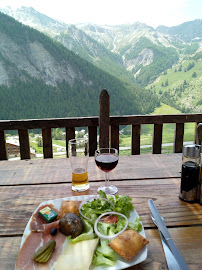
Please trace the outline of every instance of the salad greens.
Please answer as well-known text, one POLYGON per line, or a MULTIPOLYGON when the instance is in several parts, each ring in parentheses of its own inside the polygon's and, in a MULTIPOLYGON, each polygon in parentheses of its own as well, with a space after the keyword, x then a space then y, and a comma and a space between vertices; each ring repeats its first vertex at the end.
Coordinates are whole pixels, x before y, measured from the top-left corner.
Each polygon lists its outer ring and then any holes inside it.
MULTIPOLYGON (((93 238, 97 237, 94 231, 94 224, 98 217, 102 214, 108 212, 118 212, 123 214, 127 217, 129 217, 131 212, 134 208, 132 204, 132 200, 129 196, 119 195, 106 195, 103 191, 99 191, 99 197, 85 202, 81 208, 81 211, 84 216, 88 218, 88 220, 81 217, 84 224, 84 232, 80 235, 73 239, 69 239, 71 243, 75 243, 80 241, 93 239, 93 238), (102 198, 106 199, 108 200, 103 200, 102 198)), ((96 266, 101 265, 106 265, 111 266, 115 265, 119 255, 115 252, 108 246, 109 240, 100 239, 99 244, 94 255, 92 263, 96 266)), ((117 222, 113 223, 98 222, 97 228, 99 232, 105 235, 113 235, 121 231, 125 227, 126 223, 125 218, 121 216, 117 216, 117 222)), ((138 231, 141 231, 142 227, 141 219, 137 218, 135 222, 129 222, 128 228, 138 231)))
POLYGON ((87 222, 89 221, 86 221, 86 220, 82 218, 82 219, 84 226, 84 232, 76 237, 77 238, 73 238, 73 240, 70 236, 69 239, 70 243, 74 243, 74 244, 80 241, 89 240, 94 239, 95 237, 94 231, 92 225, 87 222))

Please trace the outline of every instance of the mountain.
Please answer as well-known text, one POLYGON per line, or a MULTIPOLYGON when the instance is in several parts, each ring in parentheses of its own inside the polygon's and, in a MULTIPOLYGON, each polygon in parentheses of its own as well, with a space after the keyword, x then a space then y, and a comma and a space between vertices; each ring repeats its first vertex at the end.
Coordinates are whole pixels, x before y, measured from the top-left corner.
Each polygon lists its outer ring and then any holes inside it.
POLYGON ((104 26, 94 25, 90 24, 66 25, 54 20, 30 7, 22 7, 15 10, 6 7, 3 12, 13 17, 17 20, 38 30, 50 36, 61 43, 66 47, 86 60, 92 63, 110 74, 130 83, 135 84, 135 82, 144 87, 150 82, 155 80, 161 72, 170 67, 177 61, 178 55, 175 48, 171 45, 170 38, 162 34, 151 27, 141 23, 137 23, 130 25, 104 26))
POLYGON ((122 57, 119 55, 110 51, 101 44, 94 39, 89 36, 83 31, 79 29, 75 26, 71 25, 64 31, 57 36, 53 37, 56 41, 60 42, 67 48, 72 51, 76 54, 98 67, 116 77, 128 82, 132 84, 136 87, 138 87, 131 73, 125 68, 122 57))
POLYGON ((6 6, 8 7, 0 8, 0 11, 14 18, 18 21, 23 23, 24 24, 34 28, 51 36, 54 36, 63 31, 65 31, 68 26, 68 25, 63 22, 58 21, 51 18, 35 10, 34 8, 30 7, 22 7, 15 9, 10 8, 12 7, 6 6))
POLYGON ((98 41, 102 38, 102 43, 109 49, 114 52, 115 52, 121 56, 124 62, 124 66, 125 66, 127 70, 131 71, 135 78, 137 83, 145 87, 148 84, 156 79, 160 73, 169 68, 176 62, 178 61, 179 56, 176 48, 172 45, 173 38, 165 36, 151 27, 138 22, 133 24, 113 26, 108 26, 84 25, 78 25, 82 30, 92 37, 98 41))
POLYGON ((159 103, 158 98, 147 90, 140 88, 134 89, 128 84, 107 73, 93 65, 67 49, 62 44, 52 40, 50 37, 18 22, 14 19, 4 14, 0 13, 0 72, 0 119, 7 119, 55 117, 80 116, 98 115, 98 103, 100 91, 106 87, 111 97, 111 114, 123 114, 146 113, 153 110, 159 103))
POLYGON ((113 26, 107 25, 84 24, 70 25, 65 25, 44 15, 30 8, 21 8, 15 11, 7 10, 8 14, 15 17, 24 24, 27 24, 47 34, 55 40, 61 43, 67 48, 79 56, 98 67, 104 71, 120 79, 125 83, 136 89, 140 89, 137 84, 149 90, 144 94, 149 96, 149 92, 156 93, 163 102, 173 106, 177 109, 184 111, 184 99, 187 112, 201 112, 200 99, 201 101, 201 95, 200 91, 195 91, 195 87, 201 88, 202 81, 201 72, 198 68, 198 64, 201 60, 202 46, 201 20, 196 20, 184 23, 180 25, 172 27, 160 26, 155 29, 145 24, 137 22, 133 24, 117 25, 113 26), (186 100, 187 94, 186 90, 181 93, 182 99, 175 95, 173 89, 165 87, 165 81, 162 81, 166 74, 171 72, 168 83, 175 88, 183 84, 184 79, 189 81, 189 92, 194 98, 186 100), (175 70, 182 66, 186 69, 190 61, 194 62, 193 71, 197 73, 197 78, 185 72, 176 77, 175 70), (169 97, 159 94, 164 91, 169 93, 169 97), (159 80, 164 86, 159 85, 159 80), (190 75, 189 79, 186 75, 190 75))
POLYGON ((60 42, 67 48, 72 51, 76 54, 112 75, 122 79, 131 83, 136 87, 138 87, 135 82, 133 76, 125 67, 121 56, 108 50, 101 44, 81 30, 75 26, 66 24, 53 19, 37 11, 31 7, 23 7, 15 9, 15 10, 9 7, 0 10, 4 13, 14 18, 20 22, 24 24, 34 28, 50 36, 55 40, 60 42))
POLYGON ((137 23, 130 25, 108 26, 99 26, 87 24, 76 25, 90 36, 103 44, 107 48, 121 56, 124 62, 125 67, 132 72, 137 83, 149 89, 158 95, 161 101, 176 108, 184 112, 202 112, 202 93, 201 89, 202 83, 202 78, 201 74, 202 66, 202 26, 202 20, 196 20, 191 22, 187 22, 175 27, 158 27, 156 29, 141 23, 137 23))
POLYGON ((201 19, 197 19, 197 20, 186 22, 181 24, 177 26, 169 27, 163 26, 159 26, 155 29, 158 31, 164 34, 172 36, 177 37, 185 42, 195 42, 202 41, 202 21, 201 19))

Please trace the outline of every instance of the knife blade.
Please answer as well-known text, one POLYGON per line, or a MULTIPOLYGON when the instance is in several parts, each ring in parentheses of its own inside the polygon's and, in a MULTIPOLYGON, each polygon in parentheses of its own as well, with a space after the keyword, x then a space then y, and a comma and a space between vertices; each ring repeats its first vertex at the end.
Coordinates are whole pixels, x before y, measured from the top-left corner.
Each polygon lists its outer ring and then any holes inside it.
POLYGON ((181 254, 175 244, 169 233, 167 228, 164 222, 155 205, 152 199, 149 199, 149 206, 156 223, 156 225, 163 235, 168 245, 178 264, 181 270, 190 270, 181 254))
MULTIPOLYGON (((167 265, 169 270, 180 270, 180 268, 176 260, 167 244, 165 239, 160 230, 158 230, 160 235, 163 248, 166 259, 167 265)), ((156 226, 156 223, 154 217, 151 215, 152 220, 156 226)))

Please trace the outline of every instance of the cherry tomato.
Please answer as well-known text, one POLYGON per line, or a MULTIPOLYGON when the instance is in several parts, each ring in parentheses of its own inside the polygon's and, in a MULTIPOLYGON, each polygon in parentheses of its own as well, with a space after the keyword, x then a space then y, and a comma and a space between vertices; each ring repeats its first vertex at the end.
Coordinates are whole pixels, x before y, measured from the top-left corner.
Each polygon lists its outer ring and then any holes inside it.
POLYGON ((102 220, 101 221, 105 223, 109 223, 107 224, 112 223, 117 223, 118 219, 118 217, 114 215, 109 215, 111 216, 108 216, 102 220))

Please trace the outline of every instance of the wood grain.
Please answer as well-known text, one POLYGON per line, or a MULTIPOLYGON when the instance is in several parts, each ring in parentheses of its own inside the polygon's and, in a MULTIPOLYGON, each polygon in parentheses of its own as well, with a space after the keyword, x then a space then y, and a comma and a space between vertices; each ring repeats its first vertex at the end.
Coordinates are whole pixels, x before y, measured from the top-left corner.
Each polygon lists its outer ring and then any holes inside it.
POLYGON ((88 127, 88 131, 89 147, 89 156, 93 156, 95 155, 95 151, 97 148, 97 127, 95 126, 93 127, 88 127))
POLYGON ((30 149, 29 138, 29 134, 28 130, 20 129, 18 131, 19 136, 20 148, 20 155, 22 160, 25 159, 30 159, 30 149))
MULTIPOLYGON (((190 269, 191 270, 201 270, 202 260, 201 252, 202 248, 202 241, 200 240, 202 237, 202 232, 201 227, 194 227, 190 228, 173 228, 169 230, 170 234, 175 240, 176 244, 186 261, 190 269)), ((159 234, 157 230, 148 229, 146 232, 146 237, 149 241, 149 244, 147 246, 148 252, 148 256, 146 260, 138 265, 127 268, 129 270, 168 270, 165 258, 160 240, 159 234)), ((21 236, 16 237, 8 237, 0 238, 0 260, 1 270, 13 270, 15 266, 16 261, 20 246, 21 236)))
POLYGON ((154 124, 153 140, 152 153, 155 154, 161 154, 162 138, 162 136, 163 124, 154 124))
MULTIPOLYGON (((36 160, 32 159, 30 160, 0 161, 0 185, 36 184, 45 183, 63 183, 67 182, 71 183, 72 173, 70 163, 68 158, 64 158, 62 159, 48 159, 36 160)), ((180 177, 182 154, 163 154, 159 155, 145 154, 147 155, 119 156, 119 161, 117 166, 109 175, 111 181, 121 179, 144 179, 157 178, 180 177)), ((95 164, 94 157, 89 157, 88 168, 89 181, 104 181, 104 173, 95 164)))
POLYGON ((68 141, 72 139, 75 139, 75 128, 74 127, 72 128, 66 128, 66 149, 67 157, 69 157, 69 146, 68 141))
POLYGON ((173 123, 178 123, 197 122, 202 122, 202 114, 178 114, 174 115, 137 115, 117 116, 111 116, 110 119, 110 125, 136 125, 141 124, 139 125, 146 124, 154 124, 173 123))
MULTIPOLYGON (((67 118, 32 119, 16 120, 0 120, 0 130, 7 130, 30 129, 53 128, 73 127, 96 126, 98 126, 99 117, 98 116, 94 117, 79 117, 75 118, 71 117, 67 118)), ((174 115, 138 115, 116 116, 110 116, 110 125, 122 125, 151 124, 174 123, 182 123, 193 122, 202 123, 202 114, 178 114, 174 115)))
MULTIPOLYGON (((127 269, 136 270, 152 270, 167 269, 166 262, 161 243, 158 231, 150 218, 150 211, 148 203, 148 199, 153 198, 160 213, 163 217, 170 233, 191 270, 201 270, 202 258, 201 254, 202 246, 202 206, 197 203, 188 204, 179 199, 181 162, 182 154, 160 155, 151 155, 120 156, 119 164, 110 174, 110 178, 114 185, 118 187, 119 194, 129 195, 135 208, 142 220, 147 238, 150 242, 148 246, 148 258, 142 263, 127 269)), ((90 181, 90 188, 87 192, 78 193, 71 191, 71 168, 68 158, 60 159, 27 160, 11 161, 0 161, 0 259, 1 270, 13 270, 19 249, 22 235, 25 227, 32 214, 41 202, 53 199, 72 196, 93 194, 97 194, 97 188, 102 184, 104 177, 104 173, 96 167, 94 157, 90 157, 88 169, 90 181)))
POLYGON ((134 155, 139 155, 140 153, 140 140, 141 126, 139 125, 132 125, 132 131, 131 142, 132 146, 131 147, 131 154, 134 155))
POLYGON ((177 123, 176 125, 175 132, 175 136, 174 149, 174 153, 182 153, 183 145, 184 129, 184 123, 177 123))
POLYGON ((109 119, 110 113, 110 102, 109 95, 106 89, 103 89, 99 97, 99 144, 100 148, 108 148, 109 146, 109 127, 110 117, 109 119))
MULTIPOLYGON (((143 221, 145 228, 155 227, 150 217, 150 212, 148 204, 148 199, 153 198, 158 209, 164 218, 167 226, 184 226, 202 224, 202 215, 201 206, 198 204, 191 204, 183 202, 179 199, 180 179, 172 179, 139 180, 123 181, 114 181, 113 184, 118 187, 119 194, 129 195, 132 199, 132 202, 143 221)), ((0 214, 0 219, 3 224, 0 228, 0 235, 2 236, 22 234, 26 224, 34 211, 41 202, 49 200, 83 194, 88 194, 97 195, 97 189, 101 183, 97 182, 90 182, 90 190, 84 193, 76 193, 71 190, 71 184, 52 184, 28 186, 1 187, 0 192, 1 203, 0 214)))
POLYGON ((5 132, 0 130, 0 160, 6 160, 8 159, 6 145, 5 132))
POLYGON ((98 116, 94 117, 80 117, 74 118, 76 117, 58 118, 54 118, 38 119, 34 119, 14 120, 0 120, 0 130, 9 130, 28 129, 32 129, 53 128, 61 128, 66 127, 66 128, 90 126, 98 126, 98 116))
POLYGON ((49 158, 53 158, 53 154, 52 141, 52 135, 51 128, 43 128, 42 131, 43 145, 43 149, 44 159, 49 158))

